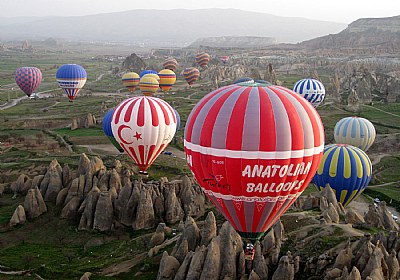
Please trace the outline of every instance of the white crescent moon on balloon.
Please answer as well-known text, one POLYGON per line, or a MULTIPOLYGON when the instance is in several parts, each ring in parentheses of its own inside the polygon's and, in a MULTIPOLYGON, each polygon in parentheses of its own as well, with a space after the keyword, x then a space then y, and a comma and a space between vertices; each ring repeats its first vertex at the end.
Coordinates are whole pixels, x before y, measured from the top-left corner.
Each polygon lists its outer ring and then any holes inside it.
POLYGON ((118 129, 118 136, 120 139, 122 143, 127 144, 129 144, 127 145, 134 143, 132 142, 126 142, 122 136, 121 133, 122 135, 122 130, 126 128, 130 129, 131 130, 132 130, 129 126, 125 125, 121 125, 118 129))

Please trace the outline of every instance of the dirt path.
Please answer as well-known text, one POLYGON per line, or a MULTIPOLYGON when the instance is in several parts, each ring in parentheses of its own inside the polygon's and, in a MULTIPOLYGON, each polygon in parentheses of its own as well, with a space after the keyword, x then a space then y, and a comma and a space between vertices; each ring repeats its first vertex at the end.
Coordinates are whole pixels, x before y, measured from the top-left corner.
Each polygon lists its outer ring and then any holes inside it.
MULTIPOLYGON (((3 103, 5 104, 0 105, 0 110, 5 110, 15 106, 21 102, 23 100, 28 99, 28 96, 25 95, 16 99, 13 99, 9 102, 3 103)), ((48 93, 59 89, 57 88, 58 89, 53 89, 44 91, 42 92, 38 92, 37 95, 39 95, 39 98, 43 97, 47 97, 50 95, 46 93, 48 93)))
POLYGON ((21 100, 28 99, 28 98, 26 95, 19 98, 15 99, 14 99, 9 102, 3 103, 5 104, 0 105, 0 110, 5 110, 17 105, 21 100))

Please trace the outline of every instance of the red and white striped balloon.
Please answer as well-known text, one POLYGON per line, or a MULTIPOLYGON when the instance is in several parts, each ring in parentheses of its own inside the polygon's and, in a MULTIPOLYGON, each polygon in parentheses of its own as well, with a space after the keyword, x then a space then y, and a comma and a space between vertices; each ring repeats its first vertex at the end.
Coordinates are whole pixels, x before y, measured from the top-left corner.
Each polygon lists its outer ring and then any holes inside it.
POLYGON ((213 91, 200 100, 189 115, 185 130, 185 150, 188 164, 206 195, 242 236, 251 239, 258 239, 286 211, 307 186, 318 168, 324 147, 324 129, 318 113, 309 102, 291 90, 278 86, 270 86, 257 83, 229 85, 213 91))
POLYGON ((146 171, 163 150, 166 148, 174 136, 176 129, 177 122, 173 108, 166 102, 158 98, 145 96, 128 98, 116 107, 111 123, 112 131, 116 140, 124 150, 135 162, 138 166, 140 171, 146 171))

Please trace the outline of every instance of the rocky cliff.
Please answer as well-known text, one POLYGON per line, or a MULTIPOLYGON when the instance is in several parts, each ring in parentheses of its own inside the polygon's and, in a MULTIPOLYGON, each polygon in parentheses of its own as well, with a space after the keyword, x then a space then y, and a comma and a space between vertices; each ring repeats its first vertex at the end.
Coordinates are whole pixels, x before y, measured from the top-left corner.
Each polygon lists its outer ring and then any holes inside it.
POLYGON ((383 51, 392 52, 400 52, 400 16, 387 18, 360 19, 352 23, 343 31, 337 34, 332 34, 303 42, 299 45, 307 49, 339 49, 343 48, 360 50, 361 49, 369 49, 369 52, 379 53, 383 51))

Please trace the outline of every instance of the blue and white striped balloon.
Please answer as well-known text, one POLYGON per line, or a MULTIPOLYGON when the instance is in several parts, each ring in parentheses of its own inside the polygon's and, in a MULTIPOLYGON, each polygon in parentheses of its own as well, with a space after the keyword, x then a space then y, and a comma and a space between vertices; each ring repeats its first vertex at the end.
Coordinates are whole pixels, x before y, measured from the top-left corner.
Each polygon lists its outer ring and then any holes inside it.
POLYGON ((367 151, 374 142, 376 134, 375 128, 371 122, 364 118, 354 117, 346 117, 337 122, 334 129, 334 136, 336 143, 341 144, 346 144, 354 146, 359 148, 363 150, 363 151, 367 151))
POLYGON ((293 90, 302 96, 312 104, 314 108, 318 107, 323 101, 325 96, 325 90, 324 86, 320 81, 313 79, 301 79, 294 85, 293 90))

